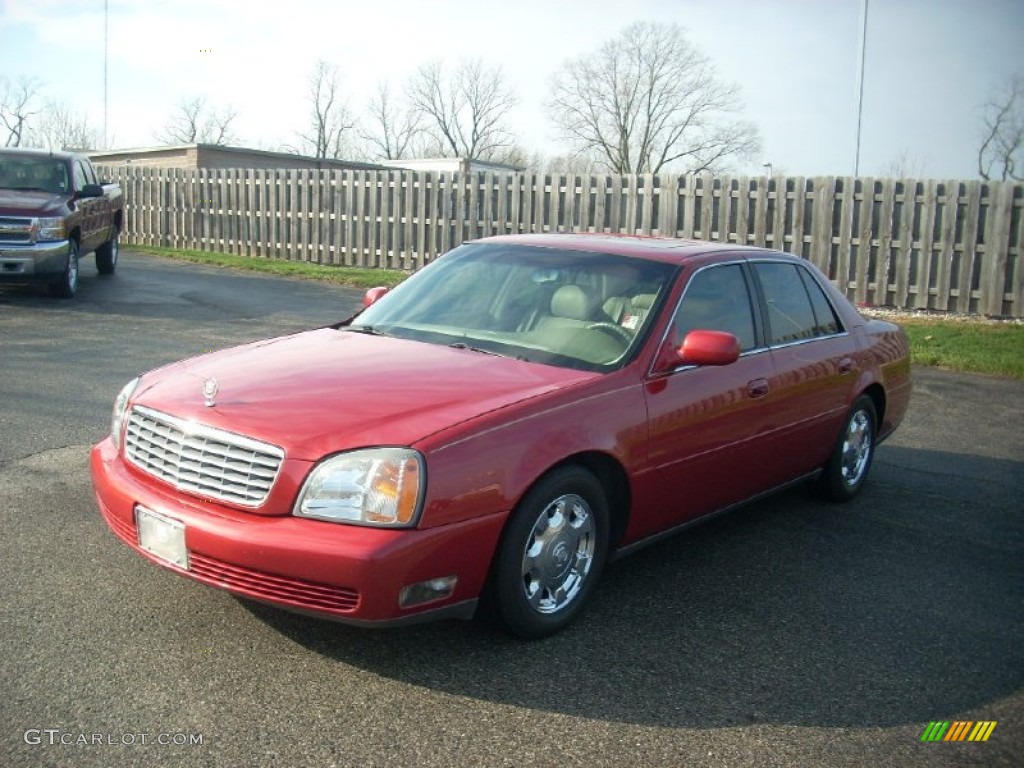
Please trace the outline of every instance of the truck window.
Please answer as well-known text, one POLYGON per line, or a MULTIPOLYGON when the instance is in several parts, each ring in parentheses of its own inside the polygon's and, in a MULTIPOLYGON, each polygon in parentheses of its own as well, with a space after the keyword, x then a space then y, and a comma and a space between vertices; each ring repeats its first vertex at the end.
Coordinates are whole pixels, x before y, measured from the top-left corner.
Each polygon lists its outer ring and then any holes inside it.
POLYGON ((82 184, 93 184, 97 183, 96 177, 91 166, 91 164, 84 160, 79 159, 74 162, 83 180, 82 184))

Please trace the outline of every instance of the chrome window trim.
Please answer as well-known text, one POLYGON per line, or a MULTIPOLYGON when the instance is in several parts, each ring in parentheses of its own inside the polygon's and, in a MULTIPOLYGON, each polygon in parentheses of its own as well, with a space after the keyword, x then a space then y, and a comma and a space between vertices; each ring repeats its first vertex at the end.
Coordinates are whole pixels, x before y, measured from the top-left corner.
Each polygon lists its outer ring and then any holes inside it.
POLYGON ((801 339, 768 346, 767 349, 771 350, 782 349, 787 347, 804 345, 810 343, 829 339, 833 339, 844 336, 850 336, 849 331, 844 331, 832 334, 828 334, 820 335, 805 339, 801 339))
MULTIPOLYGON (((674 374, 713 366, 683 365, 667 370, 651 375, 656 378, 674 374)), ((740 359, 770 352, 772 348, 763 346, 746 351, 740 353, 740 359)))

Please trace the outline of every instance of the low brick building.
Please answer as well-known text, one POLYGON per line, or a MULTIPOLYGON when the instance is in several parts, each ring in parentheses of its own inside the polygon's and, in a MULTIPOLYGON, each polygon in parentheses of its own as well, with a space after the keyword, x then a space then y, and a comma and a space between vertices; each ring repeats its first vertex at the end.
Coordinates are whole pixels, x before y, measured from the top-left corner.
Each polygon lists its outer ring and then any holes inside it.
POLYGON ((164 146, 88 152, 88 156, 95 164, 107 167, 120 166, 198 169, 220 169, 235 168, 258 169, 293 169, 390 170, 381 165, 343 160, 324 159, 287 153, 198 143, 173 146, 164 146))

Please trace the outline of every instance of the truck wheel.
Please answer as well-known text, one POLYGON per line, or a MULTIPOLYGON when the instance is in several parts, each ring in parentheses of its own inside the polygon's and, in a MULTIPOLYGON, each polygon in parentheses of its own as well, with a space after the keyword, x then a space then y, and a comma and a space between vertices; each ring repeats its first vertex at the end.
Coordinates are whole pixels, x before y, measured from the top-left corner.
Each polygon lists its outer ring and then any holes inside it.
POLYGON ((114 232, 109 240, 96 249, 96 261, 97 271, 102 275, 108 275, 113 274, 116 268, 119 252, 119 231, 115 228, 114 232))
POLYGON ((61 298, 69 299, 74 297, 77 289, 79 270, 79 249, 76 240, 69 240, 69 251, 67 264, 61 276, 51 283, 49 287, 52 295, 61 298))

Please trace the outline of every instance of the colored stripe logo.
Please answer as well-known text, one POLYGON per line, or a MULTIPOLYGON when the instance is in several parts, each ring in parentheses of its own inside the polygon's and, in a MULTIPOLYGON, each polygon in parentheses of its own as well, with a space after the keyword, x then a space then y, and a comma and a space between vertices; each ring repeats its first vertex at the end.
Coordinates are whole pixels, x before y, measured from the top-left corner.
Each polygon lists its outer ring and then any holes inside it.
POLYGON ((988 740, 997 724, 997 721, 931 721, 922 734, 920 740, 922 742, 937 742, 941 741, 950 742, 980 742, 988 740))

